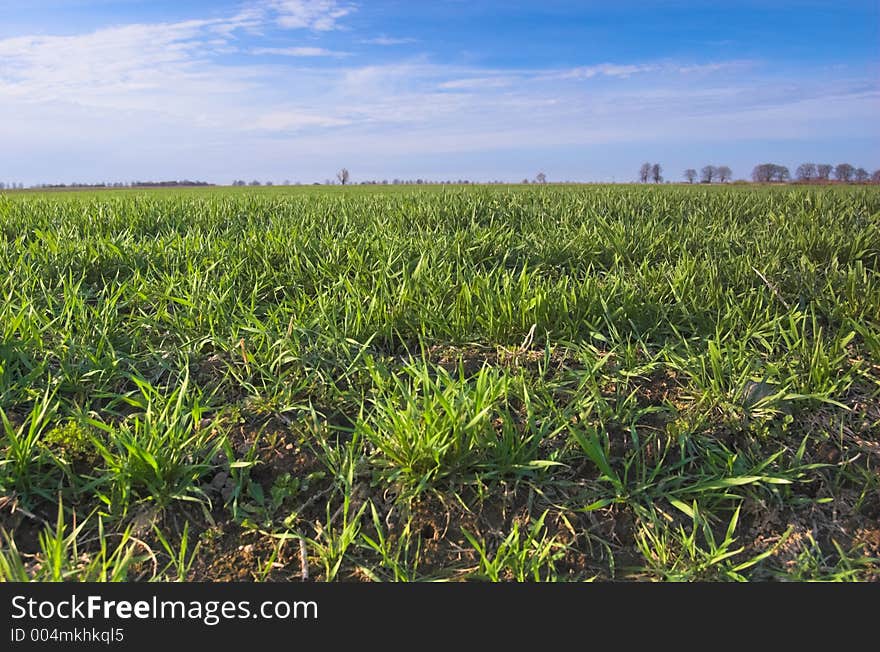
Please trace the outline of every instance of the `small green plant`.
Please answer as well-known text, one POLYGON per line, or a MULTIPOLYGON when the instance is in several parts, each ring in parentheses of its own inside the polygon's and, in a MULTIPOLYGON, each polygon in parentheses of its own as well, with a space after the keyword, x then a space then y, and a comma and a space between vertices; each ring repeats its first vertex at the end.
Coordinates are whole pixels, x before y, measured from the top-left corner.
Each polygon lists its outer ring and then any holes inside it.
POLYGON ((734 511, 720 540, 714 531, 711 520, 702 513, 696 501, 689 505, 673 499, 672 505, 690 519, 690 526, 683 524, 668 528, 660 519, 669 520, 669 516, 654 510, 644 510, 644 517, 636 537, 637 548, 643 556, 649 576, 667 581, 743 581, 747 579, 743 572, 755 566, 774 553, 772 549, 745 559, 737 559, 746 551, 743 546, 736 547, 736 533, 740 512, 739 506, 734 511))
POLYGON ((91 424, 107 433, 106 438, 93 437, 92 442, 101 455, 106 471, 114 480, 99 497, 114 514, 125 515, 132 504, 139 500, 149 500, 162 509, 175 500, 206 501, 206 497, 198 488, 200 479, 212 468, 210 460, 219 452, 220 444, 209 430, 196 427, 202 419, 203 409, 197 397, 188 396, 188 375, 184 375, 181 385, 165 397, 154 387, 142 379, 132 378, 140 390, 140 395, 129 399, 130 404, 144 411, 115 427, 92 420, 91 424))
POLYGON ((4 546, 0 551, 0 580, 15 582, 121 582, 140 578, 142 564, 152 559, 152 552, 141 542, 133 538, 130 527, 119 533, 106 532, 103 517, 97 516, 95 537, 88 533, 89 518, 83 520, 71 528, 65 522, 63 506, 59 500, 55 527, 47 525, 39 535, 37 552, 28 556, 20 552, 11 533, 4 531, 0 533, 4 546))
POLYGON ((479 539, 465 528, 461 531, 479 556, 479 567, 470 575, 475 579, 484 579, 492 581, 551 581, 557 579, 555 563, 565 555, 565 546, 548 537, 545 526, 546 510, 526 530, 522 530, 519 523, 514 523, 506 537, 499 543, 493 553, 486 542, 479 539))
POLYGON ((40 444, 51 453, 69 462, 76 462, 84 464, 96 462, 98 458, 98 453, 92 443, 92 434, 89 429, 74 421, 70 421, 49 431, 42 437, 40 444))
POLYGON ((314 552, 324 569, 324 581, 329 582, 334 580, 340 571, 348 549, 356 543, 361 531, 361 521, 368 504, 364 503, 358 507, 352 504, 350 493, 346 493, 340 508, 331 515, 331 507, 328 501, 326 508, 326 517, 324 523, 316 523, 316 535, 314 539, 307 540, 307 545, 311 546, 314 552), (341 518, 337 526, 336 518, 341 518))
POLYGON ((22 496, 25 501, 29 501, 33 495, 51 500, 51 496, 45 485, 45 474, 42 468, 44 460, 43 449, 40 445, 40 439, 48 428, 56 408, 56 404, 53 395, 47 390, 33 406, 27 418, 17 427, 13 426, 5 412, 0 407, 0 419, 3 429, 2 447, 5 453, 0 463, 0 489, 6 492, 15 492, 22 496))
POLYGON ((380 467, 389 482, 401 484, 414 494, 445 480, 467 480, 478 475, 488 479, 535 472, 554 463, 536 458, 541 440, 554 434, 549 423, 538 423, 530 412, 528 394, 524 395, 525 418, 518 418, 511 405, 514 384, 511 378, 495 370, 484 367, 468 379, 460 372, 456 378, 441 367, 433 368, 425 364, 409 363, 393 375, 377 367, 372 368, 377 395, 373 400, 373 414, 358 421, 355 431, 374 447, 373 463, 380 467))
POLYGON ((172 577, 179 582, 185 581, 196 558, 201 544, 199 539, 190 551, 189 522, 186 522, 180 536, 176 548, 155 524, 152 530, 170 560, 157 577, 164 577, 170 572, 172 577))

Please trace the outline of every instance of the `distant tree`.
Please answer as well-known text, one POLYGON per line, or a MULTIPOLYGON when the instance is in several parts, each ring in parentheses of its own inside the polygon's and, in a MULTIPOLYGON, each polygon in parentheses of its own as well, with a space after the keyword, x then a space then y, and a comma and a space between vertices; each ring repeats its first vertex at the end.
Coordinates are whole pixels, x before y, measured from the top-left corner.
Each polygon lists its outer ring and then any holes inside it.
POLYGON ((813 163, 802 163, 796 170, 796 176, 798 180, 805 182, 810 182, 818 177, 818 173, 817 166, 813 163))
POLYGON ((718 176, 718 171, 716 167, 712 165, 705 165, 701 170, 701 179, 703 183, 712 183, 714 179, 718 176))
POLYGON ((527 185, 529 184, 529 180, 528 178, 524 178, 521 183, 525 185, 527 185))
POLYGON ((4 190, 5 188, 5 183, 1 182, 0 183, 0 190, 4 190))
POLYGON ((860 183, 864 183, 868 181, 870 177, 869 173, 865 169, 860 167, 860 168, 856 169, 854 173, 854 178, 856 182, 860 183))
POLYGON ((718 177, 719 182, 724 183, 728 182, 732 177, 732 171, 730 167, 723 165, 724 166, 719 166, 716 170, 718 177))
POLYGON ((880 183, 880 170, 876 170, 872 175, 871 179, 873 183, 880 183))
POLYGON ((756 182, 762 183, 775 182, 785 182, 790 180, 790 174, 787 167, 770 163, 766 163, 755 166, 752 173, 752 179, 756 182))
POLYGON ((290 180, 285 179, 283 183, 285 187, 286 186, 290 186, 291 184, 290 180))
POLYGON ((683 174, 684 178, 686 179, 688 183, 693 184, 697 177, 697 171, 694 169, 686 169, 683 174))
POLYGON ((770 169, 771 163, 761 163, 760 165, 756 165, 752 170, 752 180, 756 183, 766 183, 770 181, 770 169))
POLYGON ((662 166, 658 163, 654 163, 651 168, 651 177, 654 183, 659 183, 663 180, 662 173, 662 166))
POLYGON ((536 183, 543 184, 547 183, 547 178, 545 173, 542 171, 537 174, 535 179, 536 183))
POLYGON ((647 183, 651 175, 652 167, 650 163, 646 162, 641 165, 639 172, 639 181, 642 183, 647 183))
POLYGON ((816 170, 817 168, 817 179, 820 180, 825 181, 829 180, 833 167, 829 164, 818 164, 816 170))
POLYGON ((834 174, 836 179, 841 182, 848 183, 852 181, 856 169, 851 165, 847 163, 840 163, 834 169, 834 174))
POLYGON ((340 182, 343 186, 346 185, 349 180, 350 176, 349 172, 347 168, 343 168, 337 173, 336 177, 340 182))
POLYGON ((275 184, 271 181, 268 181, 263 185, 268 186, 272 186, 275 184))
POLYGON ((252 180, 249 185, 252 186, 261 186, 261 183, 257 180, 252 180))
POLYGON ((771 181, 773 164, 766 163, 757 165, 753 168, 752 175, 753 181, 757 183, 766 183, 771 181))

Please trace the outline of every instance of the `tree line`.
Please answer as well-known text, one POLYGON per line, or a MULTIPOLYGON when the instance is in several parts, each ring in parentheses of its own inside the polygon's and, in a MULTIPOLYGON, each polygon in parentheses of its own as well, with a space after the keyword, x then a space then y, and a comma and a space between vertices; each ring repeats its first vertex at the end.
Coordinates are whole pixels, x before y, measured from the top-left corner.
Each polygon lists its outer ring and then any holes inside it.
MULTIPOLYGON (((786 183, 795 180, 802 183, 826 183, 832 181, 843 183, 880 183, 880 169, 870 173, 862 167, 856 167, 848 163, 841 163, 834 166, 830 164, 802 163, 796 168, 794 178, 786 166, 772 163, 762 163, 753 168, 750 179, 757 183, 786 183)), ((184 179, 179 181, 134 181, 130 182, 37 184, 27 187, 39 189, 81 189, 209 186, 214 185, 207 182, 184 179)), ((682 176, 687 183, 693 184, 699 179, 703 184, 726 183, 732 180, 733 173, 730 167, 723 165, 707 165, 698 170, 690 168, 683 171, 682 176)), ((386 180, 378 181, 373 180, 361 181, 358 185, 469 184, 476 182, 466 180, 431 181, 426 179, 405 180, 396 178, 391 181, 386 180)), ((660 183, 664 181, 662 165, 646 162, 639 167, 638 180, 643 183, 660 183)), ((253 180, 249 182, 239 179, 232 182, 232 186, 272 186, 274 182, 253 180)), ((547 184, 547 175, 543 172, 538 172, 533 180, 523 179, 522 184, 547 184)), ((23 183, 11 182, 0 182, 0 190, 22 190, 26 187, 23 183)), ((342 185, 350 184, 350 173, 345 167, 336 174, 336 180, 342 185)), ((493 181, 489 184, 507 184, 502 181, 493 181)), ((282 185, 289 186, 292 182, 285 180, 282 185)), ((332 181, 328 179, 323 184, 332 185, 332 181)), ((303 185, 297 182, 293 185, 303 185)))
MULTIPOLYGON (((863 168, 844 163, 834 166, 827 164, 804 163, 795 168, 795 181, 804 183, 837 181, 843 183, 880 183, 880 169, 871 174, 863 168)), ((705 165, 699 172, 691 167, 683 171, 683 179, 692 184, 699 178, 701 183, 725 183, 731 180, 733 175, 731 168, 725 165, 705 165)), ((792 175, 786 166, 770 163, 762 163, 753 168, 751 178, 756 183, 783 183, 792 181, 792 175)), ((638 178, 641 183, 659 183, 663 181, 661 164, 644 162, 639 169, 638 178)))
MULTIPOLYGON (((841 163, 835 166, 827 164, 803 163, 795 169, 795 180, 805 183, 818 182, 827 182, 833 180, 844 183, 865 183, 869 181, 880 184, 880 170, 875 171, 873 175, 863 168, 857 168, 847 163, 841 163)), ((786 182, 791 181, 792 177, 787 167, 770 163, 756 165, 752 172, 752 180, 759 183, 776 182, 786 182)))
MULTIPOLYGON (((723 183, 729 181, 732 177, 732 172, 731 168, 725 165, 718 166, 712 165, 706 165, 700 170, 699 177, 702 183, 712 183, 717 181, 723 183)), ((639 181, 646 184, 649 180, 655 183, 659 183, 663 182, 662 167, 659 163, 654 163, 644 162, 639 169, 639 181)), ((689 168, 684 171, 683 176, 688 183, 693 183, 698 179, 698 174, 696 169, 689 168)))
MULTIPOLYGON (((186 179, 182 180, 154 181, 108 182, 87 183, 73 182, 68 184, 64 183, 43 183, 27 186, 30 189, 62 190, 67 189, 98 189, 131 188, 174 187, 192 187, 211 186, 215 185, 204 181, 194 181, 186 179)), ((22 190, 27 187, 22 183, 10 183, 0 182, 0 190, 22 190)))

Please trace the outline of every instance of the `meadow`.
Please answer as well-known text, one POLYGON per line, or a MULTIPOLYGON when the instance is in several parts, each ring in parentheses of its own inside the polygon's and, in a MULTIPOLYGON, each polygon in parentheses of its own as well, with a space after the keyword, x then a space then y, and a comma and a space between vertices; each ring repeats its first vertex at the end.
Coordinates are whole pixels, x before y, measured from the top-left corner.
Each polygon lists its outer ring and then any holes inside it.
POLYGON ((642 581, 879 580, 880 558, 880 189, 869 187, 546 186, 219 189, 0 194, 0 577, 7 580, 642 581))

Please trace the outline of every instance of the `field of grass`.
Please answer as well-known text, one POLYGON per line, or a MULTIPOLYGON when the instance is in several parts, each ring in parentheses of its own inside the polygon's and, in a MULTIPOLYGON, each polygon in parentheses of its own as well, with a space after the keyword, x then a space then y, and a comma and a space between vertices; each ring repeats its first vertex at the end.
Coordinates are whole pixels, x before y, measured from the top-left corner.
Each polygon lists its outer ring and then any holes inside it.
POLYGON ((0 195, 0 578, 16 580, 551 580, 878 580, 880 567, 880 190, 871 188, 546 187, 232 189, 0 195))

